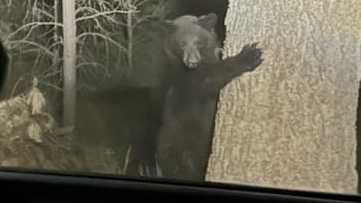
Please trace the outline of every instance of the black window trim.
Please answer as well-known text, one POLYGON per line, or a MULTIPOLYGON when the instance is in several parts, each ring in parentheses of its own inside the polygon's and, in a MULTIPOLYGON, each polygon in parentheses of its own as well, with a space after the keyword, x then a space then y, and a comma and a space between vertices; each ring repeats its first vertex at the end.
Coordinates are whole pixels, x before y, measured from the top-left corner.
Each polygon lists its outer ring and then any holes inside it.
POLYGON ((26 200, 44 198, 48 201, 53 198, 58 199, 72 196, 72 198, 89 198, 90 200, 114 197, 118 201, 127 196, 138 198, 142 196, 145 197, 168 198, 207 199, 240 200, 274 202, 326 202, 330 203, 337 202, 361 202, 361 196, 349 194, 340 194, 309 191, 301 191, 240 185, 215 183, 199 183, 183 182, 171 180, 151 179, 144 178, 140 179, 110 175, 98 174, 82 174, 74 172, 65 172, 67 173, 40 170, 18 169, 5 168, 7 169, 0 169, 0 188, 3 193, 9 195, 14 193, 26 200))

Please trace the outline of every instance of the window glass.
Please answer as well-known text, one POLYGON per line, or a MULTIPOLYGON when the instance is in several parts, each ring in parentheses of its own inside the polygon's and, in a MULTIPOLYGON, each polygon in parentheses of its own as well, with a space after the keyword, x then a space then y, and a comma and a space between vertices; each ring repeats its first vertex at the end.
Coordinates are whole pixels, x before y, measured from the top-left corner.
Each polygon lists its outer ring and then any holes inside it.
POLYGON ((339 1, 309 1, 189 0, 82 0, 68 1, 29 0, 23 1, 1 0, 0 5, 0 80, 0 165, 2 169, 12 168, 82 173, 196 182, 211 182, 313 191, 358 194, 361 150, 358 145, 360 114, 358 110, 361 60, 361 20, 361 2, 357 0, 339 1))

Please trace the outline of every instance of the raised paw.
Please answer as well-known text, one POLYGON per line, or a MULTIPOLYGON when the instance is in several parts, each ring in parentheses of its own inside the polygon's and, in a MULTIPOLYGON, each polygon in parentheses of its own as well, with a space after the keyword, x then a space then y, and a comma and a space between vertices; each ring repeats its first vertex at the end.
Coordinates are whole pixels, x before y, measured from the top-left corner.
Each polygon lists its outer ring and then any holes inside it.
POLYGON ((262 55, 263 54, 262 49, 258 48, 257 47, 258 43, 254 43, 252 44, 248 44, 244 46, 241 52, 238 56, 239 63, 245 68, 249 70, 247 71, 252 71, 257 67, 263 62, 262 55))

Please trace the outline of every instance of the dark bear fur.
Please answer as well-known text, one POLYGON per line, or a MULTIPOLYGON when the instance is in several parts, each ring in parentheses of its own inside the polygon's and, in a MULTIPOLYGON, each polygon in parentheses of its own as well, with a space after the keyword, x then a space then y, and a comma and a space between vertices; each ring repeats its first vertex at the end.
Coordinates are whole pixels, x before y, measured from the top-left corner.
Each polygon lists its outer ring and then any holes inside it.
POLYGON ((241 75, 246 72, 252 71, 263 62, 261 58, 262 53, 260 49, 256 48, 256 44, 245 46, 240 54, 215 64, 202 64, 198 69, 191 72, 185 70, 183 75, 179 75, 177 80, 172 84, 167 92, 162 119, 162 124, 157 144, 157 153, 159 160, 160 167, 163 173, 163 177, 169 178, 184 179, 195 181, 203 181, 206 173, 209 155, 210 156, 213 137, 213 125, 219 92, 226 84, 234 78, 241 75))

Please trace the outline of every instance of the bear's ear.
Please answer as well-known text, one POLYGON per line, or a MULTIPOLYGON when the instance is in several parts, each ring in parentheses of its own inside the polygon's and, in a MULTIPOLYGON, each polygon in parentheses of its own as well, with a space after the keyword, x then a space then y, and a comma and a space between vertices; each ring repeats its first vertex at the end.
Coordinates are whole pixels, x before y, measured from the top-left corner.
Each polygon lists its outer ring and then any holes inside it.
POLYGON ((201 15, 198 19, 198 24, 209 31, 213 31, 213 30, 215 27, 218 21, 218 16, 214 13, 209 13, 209 14, 202 16, 201 15))

